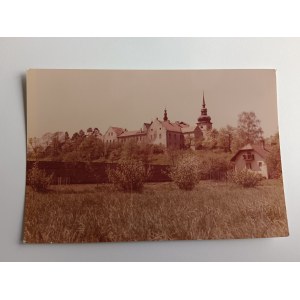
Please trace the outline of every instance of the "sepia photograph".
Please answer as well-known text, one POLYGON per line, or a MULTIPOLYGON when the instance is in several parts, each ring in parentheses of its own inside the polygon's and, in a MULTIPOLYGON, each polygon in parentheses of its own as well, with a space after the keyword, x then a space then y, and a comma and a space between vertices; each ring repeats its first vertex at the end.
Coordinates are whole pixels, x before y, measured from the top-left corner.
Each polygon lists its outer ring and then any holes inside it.
POLYGON ((62 70, 32 69, 27 72, 26 84, 27 94, 27 155, 26 190, 23 243, 79 243, 141 241, 235 239, 285 237, 289 235, 285 203, 281 162, 277 107, 276 80, 276 70, 225 70, 62 70))

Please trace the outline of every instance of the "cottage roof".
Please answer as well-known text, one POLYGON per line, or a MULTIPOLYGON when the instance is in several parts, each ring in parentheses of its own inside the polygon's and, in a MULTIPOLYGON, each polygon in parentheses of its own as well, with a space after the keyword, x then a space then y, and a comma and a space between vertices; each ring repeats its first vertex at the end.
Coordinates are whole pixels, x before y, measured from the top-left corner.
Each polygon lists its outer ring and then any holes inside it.
POLYGON ((236 152, 235 154, 231 159, 231 161, 235 161, 235 160, 240 152, 253 151, 257 152, 261 157, 265 159, 268 155, 271 152, 264 147, 260 145, 251 144, 247 144, 236 152))

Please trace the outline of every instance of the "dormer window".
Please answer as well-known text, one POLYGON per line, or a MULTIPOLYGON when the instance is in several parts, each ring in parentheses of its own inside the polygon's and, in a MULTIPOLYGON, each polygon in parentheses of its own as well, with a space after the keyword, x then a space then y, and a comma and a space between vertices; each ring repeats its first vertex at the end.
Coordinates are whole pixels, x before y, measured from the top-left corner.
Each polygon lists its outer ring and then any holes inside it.
POLYGON ((244 160, 249 161, 254 160, 254 154, 249 151, 243 154, 243 156, 244 160))

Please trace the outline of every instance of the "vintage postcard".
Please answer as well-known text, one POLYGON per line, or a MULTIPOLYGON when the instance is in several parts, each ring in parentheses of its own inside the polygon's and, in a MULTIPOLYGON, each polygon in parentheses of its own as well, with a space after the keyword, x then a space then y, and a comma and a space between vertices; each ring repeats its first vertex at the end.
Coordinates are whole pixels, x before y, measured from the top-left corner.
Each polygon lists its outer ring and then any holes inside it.
POLYGON ((27 164, 24 227, 24 243, 67 243, 178 240, 229 239, 278 237, 289 236, 283 187, 277 111, 276 70, 44 70, 32 69, 27 72, 27 164))

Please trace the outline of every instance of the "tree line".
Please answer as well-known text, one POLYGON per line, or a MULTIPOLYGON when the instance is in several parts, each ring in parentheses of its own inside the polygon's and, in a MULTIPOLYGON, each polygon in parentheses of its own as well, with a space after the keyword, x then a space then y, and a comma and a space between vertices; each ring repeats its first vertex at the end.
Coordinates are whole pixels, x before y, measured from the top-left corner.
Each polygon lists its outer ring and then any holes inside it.
MULTIPOLYGON (((58 133, 53 134, 48 144, 43 146, 34 139, 29 139, 29 146, 28 159, 41 160, 64 161, 85 161, 89 162, 94 161, 119 162, 128 158, 140 160, 145 164, 156 162, 160 159, 160 163, 170 164, 174 164, 176 160, 181 155, 182 150, 170 149, 166 149, 164 146, 148 144, 138 144, 132 141, 123 144, 119 143, 105 144, 100 137, 98 129, 87 128, 86 132, 83 130, 76 132, 70 137, 68 132, 64 132, 64 138, 61 138, 58 133)), ((203 150, 198 153, 202 156, 207 157, 207 165, 211 165, 211 162, 217 160, 219 165, 225 165, 228 161, 231 153, 234 153, 243 146, 249 143, 255 144, 261 142, 263 136, 263 132, 260 121, 254 112, 242 112, 238 117, 237 126, 235 127, 228 125, 218 130, 214 129, 207 132, 206 138, 198 141, 196 145, 196 149, 203 150), (221 155, 223 153, 228 155, 221 155)), ((281 174, 281 168, 279 142, 279 137, 278 133, 273 136, 265 139, 265 143, 271 146, 270 149, 271 152, 269 160, 269 164, 275 175, 281 174)))

